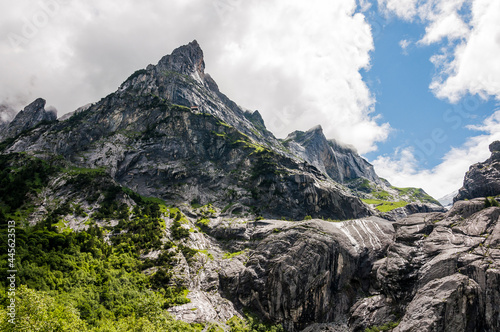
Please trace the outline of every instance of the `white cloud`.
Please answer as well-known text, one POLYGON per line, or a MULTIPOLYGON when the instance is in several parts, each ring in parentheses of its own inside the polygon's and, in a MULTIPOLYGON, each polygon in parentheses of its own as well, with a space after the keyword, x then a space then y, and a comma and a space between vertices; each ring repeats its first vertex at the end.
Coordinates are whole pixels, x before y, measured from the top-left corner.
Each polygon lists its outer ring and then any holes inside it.
POLYGON ((318 124, 322 124, 326 135, 354 144, 362 154, 375 149, 375 143, 385 139, 389 130, 389 124, 380 124, 373 112, 374 99, 359 73, 360 68, 369 68, 373 43, 370 27, 363 14, 355 11, 368 9, 367 1, 343 0, 287 1, 195 0, 151 1, 141 2, 126 0, 119 3, 91 0, 83 2, 70 0, 43 0, 34 4, 28 0, 19 0, 14 3, 0 3, 0 73, 0 100, 21 107, 37 97, 45 97, 48 103, 57 107, 61 115, 89 102, 95 101, 113 91, 134 71, 158 60, 178 46, 197 38, 205 53, 207 70, 230 98, 243 106, 261 111, 270 129, 281 137, 296 129, 304 130, 318 124), (17 36, 18 46, 12 45, 13 36, 17 36))
POLYGON ((428 0, 416 1, 378 0, 380 6, 386 11, 394 14, 403 19, 411 21, 417 19, 426 24, 425 34, 419 42, 420 45, 427 45, 449 41, 441 49, 440 53, 434 55, 431 59, 438 70, 430 86, 435 95, 453 102, 457 102, 468 93, 479 96, 485 99, 492 96, 500 100, 500 63, 497 58, 500 53, 500 1, 494 0, 428 0))
POLYGON ((407 147, 396 151, 392 156, 379 156, 373 163, 376 171, 379 176, 388 179, 394 186, 408 186, 421 187, 428 193, 434 197, 439 198, 461 187, 462 185, 464 176, 470 165, 486 160, 490 155, 488 147, 490 143, 496 140, 500 140, 500 110, 497 110, 480 125, 476 126, 469 126, 469 129, 483 132, 483 134, 474 136, 468 138, 464 145, 458 148, 451 149, 443 158, 441 163, 432 169, 419 169, 415 151, 411 148, 407 147))
POLYGON ((404 39, 400 41, 399 44, 402 50, 402 53, 406 55, 408 54, 408 48, 411 44, 411 41, 404 39))
POLYGON ((243 75, 236 78, 227 76, 217 79, 230 96, 237 96, 236 100, 244 105, 262 110, 272 131, 282 137, 293 129, 305 130, 318 124, 322 125, 326 135, 353 144, 363 153, 375 149, 374 143, 386 139, 389 127, 386 123, 380 126, 372 115, 374 100, 358 71, 362 68, 368 68, 370 59, 369 52, 374 48, 370 28, 361 14, 355 12, 356 5, 354 1, 321 1, 307 3, 301 1, 289 2, 267 2, 245 8, 247 32, 236 41, 232 40, 227 44, 217 63, 243 75))
POLYGON ((472 11, 471 31, 466 41, 456 47, 451 58, 442 63, 443 74, 435 78, 431 85, 432 89, 438 97, 446 98, 453 102, 457 101, 467 93, 478 95, 486 100, 491 95, 500 101, 500 63, 497 58, 500 53, 500 1, 494 1, 474 0, 472 11))
POLYGON ((384 9, 388 12, 392 12, 396 14, 396 15, 400 17, 408 20, 412 20, 415 16, 417 12, 417 6, 418 0, 378 0, 379 6, 384 9))
POLYGON ((426 32, 425 36, 421 39, 420 43, 427 45, 438 42, 445 38, 451 41, 452 40, 463 38, 467 36, 469 32, 469 29, 462 19, 456 12, 452 12, 445 15, 439 15, 434 19, 430 25, 426 27, 426 32))

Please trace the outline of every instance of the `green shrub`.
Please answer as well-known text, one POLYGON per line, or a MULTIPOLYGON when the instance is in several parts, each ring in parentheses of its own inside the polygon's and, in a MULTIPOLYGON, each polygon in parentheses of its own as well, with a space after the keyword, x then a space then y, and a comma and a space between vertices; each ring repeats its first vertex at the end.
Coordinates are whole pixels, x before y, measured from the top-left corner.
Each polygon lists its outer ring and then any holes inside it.
POLYGON ((174 240, 181 240, 189 237, 189 230, 185 228, 183 228, 180 222, 176 220, 175 219, 170 229, 171 230, 171 234, 174 240))

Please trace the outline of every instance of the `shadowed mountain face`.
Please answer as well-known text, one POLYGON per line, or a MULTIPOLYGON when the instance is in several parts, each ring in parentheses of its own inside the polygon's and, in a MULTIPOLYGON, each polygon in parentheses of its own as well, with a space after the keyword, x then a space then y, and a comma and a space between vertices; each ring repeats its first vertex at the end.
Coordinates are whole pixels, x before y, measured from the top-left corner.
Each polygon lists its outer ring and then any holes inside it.
MULTIPOLYGON (((498 141, 491 145, 492 158, 471 167, 458 196, 469 199, 457 201, 447 213, 419 188, 395 188, 375 174, 373 167, 348 146, 326 138, 319 126, 306 132, 295 131, 283 140, 276 139, 267 129, 259 113, 246 111, 223 95, 204 69, 203 52, 195 41, 130 76, 117 91, 59 121, 44 109, 45 101, 36 99, 8 125, 9 133, 0 144, 0 224, 11 218, 26 220, 25 227, 40 227, 40 237, 56 231, 54 253, 74 231, 83 242, 86 237, 99 236, 80 248, 100 258, 116 251, 138 262, 126 265, 144 278, 144 284, 162 300, 158 306, 189 323, 219 322, 227 330, 247 309, 265 322, 282 325, 286 331, 498 331, 500 319, 500 209, 495 198, 500 192, 497 168, 498 141), (91 246, 99 241, 103 250, 91 246)), ((107 283, 96 297, 112 301, 107 283)), ((43 262, 39 269, 56 269, 60 266, 43 262)), ((29 282, 42 276, 26 273, 23 278, 29 282)), ((88 282, 94 284, 108 280, 100 275, 88 282)), ((69 275, 64 268, 49 276, 69 275)), ((82 313, 92 312, 84 302, 82 313)), ((44 287, 57 284, 49 280, 44 287)))
POLYGON ((335 140, 327 140, 323 133, 321 126, 318 126, 311 129, 306 132, 296 131, 290 134, 284 141, 284 145, 294 152, 294 154, 306 160, 334 180, 340 183, 346 183, 353 179, 364 178, 376 184, 380 185, 384 184, 376 174, 372 166, 366 160, 359 156, 353 147, 343 145, 335 140))
MULTIPOLYGON (((18 115, 9 128, 16 134, 24 133, 7 148, 6 152, 48 152, 60 155, 80 167, 104 167, 115 180, 143 195, 157 197, 176 204, 194 201, 204 204, 211 202, 220 207, 236 204, 242 213, 280 218, 301 219, 306 215, 338 219, 348 219, 372 214, 369 208, 342 186, 312 165, 301 161, 298 156, 290 153, 266 128, 260 115, 243 110, 219 91, 217 85, 204 71, 203 53, 197 42, 193 41, 161 59, 156 66, 151 65, 134 73, 113 93, 64 121, 51 124, 44 123, 27 133, 27 128, 16 124, 25 120, 18 115)), ((27 108, 37 105, 43 110, 39 100, 27 108)))

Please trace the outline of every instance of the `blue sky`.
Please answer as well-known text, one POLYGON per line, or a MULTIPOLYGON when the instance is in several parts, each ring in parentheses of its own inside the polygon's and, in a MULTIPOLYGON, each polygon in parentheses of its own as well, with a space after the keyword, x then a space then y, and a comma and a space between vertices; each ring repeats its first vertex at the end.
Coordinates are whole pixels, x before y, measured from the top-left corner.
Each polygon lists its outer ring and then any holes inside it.
POLYGON ((362 70, 363 77, 376 99, 376 112, 380 114, 383 120, 388 120, 393 130, 386 141, 378 146, 378 150, 363 155, 370 160, 374 160, 381 154, 392 154, 396 148, 412 147, 418 155, 420 169, 432 168, 438 165, 446 153, 453 147, 461 147, 472 133, 466 126, 482 123, 486 117, 492 114, 497 102, 491 97, 486 100, 468 93, 457 104, 438 97, 429 88, 436 71, 435 67, 429 59, 438 52, 443 43, 427 46, 418 46, 414 44, 425 35, 425 25, 417 22, 408 22, 395 18, 383 18, 375 7, 372 19, 377 24, 383 25, 380 33, 374 36, 374 50, 371 56, 371 67, 367 70, 362 70), (410 40, 414 43, 404 51, 400 45, 401 40, 410 40), (433 131, 437 129, 442 133, 438 142, 432 141, 433 131))
POLYGON ((353 146, 373 164, 377 173, 399 187, 420 187, 437 198, 458 189, 469 166, 489 157, 488 143, 500 139, 500 62, 500 1, 496 0, 218 0, 81 1, 68 0, 13 1, 0 3, 0 109, 7 107, 17 111, 38 97, 44 98, 61 116, 114 91, 134 71, 156 62, 174 49, 196 39, 204 50, 206 69, 226 95, 243 107, 260 111, 269 129, 280 139, 295 130, 306 130, 320 124, 326 136, 353 146))

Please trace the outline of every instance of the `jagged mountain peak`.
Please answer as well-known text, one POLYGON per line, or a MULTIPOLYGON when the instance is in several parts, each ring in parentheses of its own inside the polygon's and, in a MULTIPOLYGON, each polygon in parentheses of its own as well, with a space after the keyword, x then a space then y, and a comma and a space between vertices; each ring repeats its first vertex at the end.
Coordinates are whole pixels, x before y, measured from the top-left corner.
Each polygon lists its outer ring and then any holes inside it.
POLYGON ((500 195, 500 141, 494 141, 489 145, 489 149, 492 155, 486 161, 470 166, 469 170, 465 175, 462 187, 453 201, 456 202, 460 200, 472 199, 480 197, 495 196, 500 195))
POLYGON ((46 104, 46 100, 42 98, 38 98, 33 101, 33 102, 26 106, 22 112, 29 113, 31 113, 39 111, 39 110, 44 108, 46 104))
POLYGON ((340 183, 345 183, 351 180, 359 178, 365 178, 377 184, 382 184, 380 179, 373 170, 373 166, 357 154, 356 150, 351 146, 342 143, 336 140, 326 138, 320 124, 304 132, 302 131, 295 131, 289 134, 283 143, 295 154, 299 156, 304 160, 313 165, 334 180, 340 183))
POLYGON ((314 133, 318 132, 319 133, 323 133, 323 130, 321 125, 317 125, 313 127, 306 131, 309 132, 314 133))
POLYGON ((10 122, 5 131, 1 136, 2 139, 14 137, 26 130, 33 128, 39 124, 43 122, 51 122, 57 120, 57 115, 55 110, 45 110, 46 101, 41 98, 37 98, 16 115, 14 119, 10 122))
POLYGON ((211 114, 242 132, 261 144, 268 142, 272 146, 280 145, 272 134, 266 130, 260 114, 248 117, 243 109, 220 91, 216 83, 205 70, 204 55, 199 43, 195 40, 176 49, 172 53, 161 58, 157 65, 150 65, 145 69, 138 70, 127 78, 118 89, 117 94, 120 98, 128 96, 134 96, 133 98, 148 96, 154 96, 174 104, 188 107, 199 113, 211 114))
POLYGON ((253 112, 249 111, 245 111, 244 114, 244 116, 258 129, 267 131, 267 129, 265 125, 265 123, 259 111, 257 110, 253 112))
POLYGON ((313 127, 306 131, 302 131, 298 130, 294 131, 287 136, 284 141, 294 141, 300 144, 307 142, 310 143, 312 140, 318 144, 326 143, 328 141, 324 135, 321 125, 318 125, 313 127))
POLYGON ((193 40, 192 42, 177 48, 169 55, 164 56, 158 63, 157 67, 166 70, 174 71, 186 75, 199 75, 201 79, 205 75, 204 71, 205 67, 203 51, 197 41, 193 40))
POLYGON ((335 150, 344 152, 345 153, 350 153, 358 155, 357 149, 353 145, 344 143, 338 140, 334 139, 329 139, 328 141, 330 146, 335 149, 335 150))
POLYGON ((492 154, 496 152, 500 152, 500 141, 495 141, 493 142, 489 145, 489 149, 492 154))

